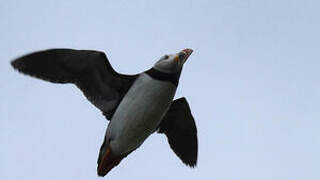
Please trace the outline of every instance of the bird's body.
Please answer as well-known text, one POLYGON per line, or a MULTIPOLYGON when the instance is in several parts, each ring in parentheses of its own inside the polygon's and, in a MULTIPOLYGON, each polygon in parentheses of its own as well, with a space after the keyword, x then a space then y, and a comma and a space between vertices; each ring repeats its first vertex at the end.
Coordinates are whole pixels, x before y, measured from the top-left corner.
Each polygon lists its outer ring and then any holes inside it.
POLYGON ((110 141, 110 147, 116 154, 114 155, 122 155, 132 151, 142 144, 145 139, 152 133, 154 132, 159 125, 163 117, 172 103, 176 88, 172 83, 154 79, 144 72, 137 79, 122 100, 114 114, 113 118, 109 124, 106 135, 107 140, 111 139, 110 141))
POLYGON ((136 75, 126 75, 117 73, 110 64, 105 54, 99 51, 85 50, 59 49, 50 49, 29 54, 12 61, 12 66, 17 70, 23 73, 48 81, 55 83, 72 83, 79 87, 90 102, 96 106, 110 122, 106 131, 103 144, 101 146, 98 159, 98 166, 97 171, 99 176, 104 176, 125 157, 140 146, 148 136, 154 132, 163 133, 167 136, 170 146, 179 158, 187 165, 194 167, 197 161, 197 151, 198 147, 196 126, 188 104, 185 98, 174 99, 183 65, 193 51, 190 49, 185 49, 175 54, 163 56, 152 68, 136 75))

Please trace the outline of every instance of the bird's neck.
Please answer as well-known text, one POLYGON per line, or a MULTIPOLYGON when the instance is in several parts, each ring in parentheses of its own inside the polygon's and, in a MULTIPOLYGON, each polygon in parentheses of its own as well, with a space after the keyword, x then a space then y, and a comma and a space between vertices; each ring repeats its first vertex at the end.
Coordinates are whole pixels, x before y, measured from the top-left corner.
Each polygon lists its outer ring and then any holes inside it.
POLYGON ((181 69, 179 72, 175 73, 168 73, 162 72, 154 68, 150 68, 152 69, 147 70, 145 73, 149 75, 153 78, 158 80, 167 81, 172 83, 176 86, 178 86, 180 76, 181 72, 181 69))

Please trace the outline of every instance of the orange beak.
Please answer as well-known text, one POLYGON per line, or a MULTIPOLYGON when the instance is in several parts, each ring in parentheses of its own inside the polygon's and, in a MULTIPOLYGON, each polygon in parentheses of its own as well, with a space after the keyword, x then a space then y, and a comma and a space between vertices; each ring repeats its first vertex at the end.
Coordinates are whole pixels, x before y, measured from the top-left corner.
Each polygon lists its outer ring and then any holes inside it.
POLYGON ((192 53, 194 51, 191 49, 188 48, 184 49, 178 53, 177 54, 174 60, 176 61, 180 61, 185 62, 189 57, 192 53))
POLYGON ((184 52, 186 55, 185 59, 189 59, 187 58, 192 54, 193 50, 188 48, 185 49, 181 51, 184 52))

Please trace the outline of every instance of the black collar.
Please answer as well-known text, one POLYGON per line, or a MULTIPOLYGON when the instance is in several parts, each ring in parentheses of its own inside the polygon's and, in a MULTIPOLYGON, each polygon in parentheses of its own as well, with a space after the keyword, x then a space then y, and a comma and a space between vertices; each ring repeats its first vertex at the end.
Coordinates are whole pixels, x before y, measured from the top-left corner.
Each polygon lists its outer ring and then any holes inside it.
POLYGON ((179 78, 181 73, 181 69, 179 72, 175 73, 165 73, 160 71, 153 68, 150 69, 145 72, 146 73, 152 77, 153 78, 158 80, 167 81, 172 83, 177 87, 179 82, 179 78))

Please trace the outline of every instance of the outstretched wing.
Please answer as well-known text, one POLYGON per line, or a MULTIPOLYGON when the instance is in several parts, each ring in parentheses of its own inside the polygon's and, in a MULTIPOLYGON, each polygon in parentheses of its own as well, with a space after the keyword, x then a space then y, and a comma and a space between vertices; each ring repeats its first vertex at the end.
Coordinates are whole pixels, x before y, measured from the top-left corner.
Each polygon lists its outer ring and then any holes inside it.
POLYGON ((197 161, 198 144, 197 137, 197 131, 194 119, 191 113, 190 108, 185 98, 184 97, 173 101, 173 102, 163 119, 159 126, 158 133, 164 133, 167 137, 171 148, 175 153, 185 164, 191 166, 189 167, 193 167, 196 165, 197 161))
POLYGON ((23 56, 11 62, 12 66, 17 70, 25 74, 55 83, 74 83, 80 88, 89 101, 102 111, 106 118, 110 120, 116 108, 121 100, 137 77, 139 75, 125 75, 117 73, 110 64, 106 56, 103 52, 88 50, 58 49, 50 49, 48 50, 40 51, 23 56))

